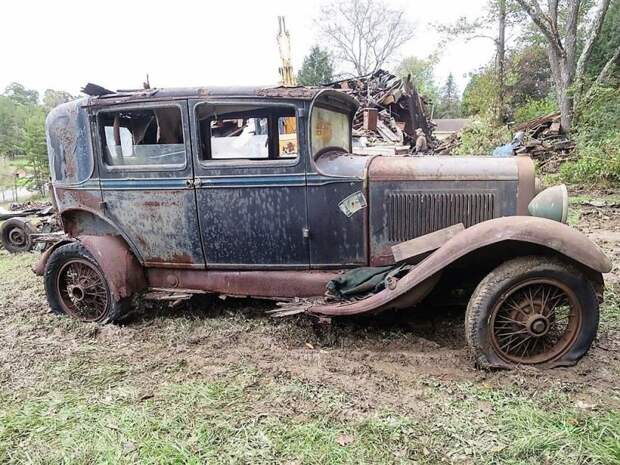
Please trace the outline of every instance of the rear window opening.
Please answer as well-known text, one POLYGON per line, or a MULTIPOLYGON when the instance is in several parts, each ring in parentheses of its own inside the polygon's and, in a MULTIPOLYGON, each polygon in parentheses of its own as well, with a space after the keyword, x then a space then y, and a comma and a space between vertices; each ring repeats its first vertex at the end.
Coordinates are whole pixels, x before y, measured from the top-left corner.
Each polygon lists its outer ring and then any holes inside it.
POLYGON ((110 166, 150 166, 154 165, 177 166, 184 165, 186 157, 181 112, 178 107, 166 107, 162 108, 125 110, 113 112, 100 112, 99 117, 99 124, 103 146, 105 163, 110 166))
POLYGON ((205 161, 214 160, 251 160, 256 161, 267 160, 296 159, 298 155, 297 122, 295 108, 286 106, 224 105, 202 104, 196 108, 196 114, 199 127, 199 139, 201 151, 201 160, 205 161))

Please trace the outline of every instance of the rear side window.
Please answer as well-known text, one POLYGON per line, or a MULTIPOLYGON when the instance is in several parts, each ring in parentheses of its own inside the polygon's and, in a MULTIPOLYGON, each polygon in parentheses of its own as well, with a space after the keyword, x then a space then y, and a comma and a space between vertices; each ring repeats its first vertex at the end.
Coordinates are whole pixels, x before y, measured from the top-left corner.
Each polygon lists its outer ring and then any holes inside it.
POLYGON ((201 160, 248 160, 259 161, 264 160, 295 159, 298 154, 297 121, 294 107, 239 105, 224 105, 202 104, 197 107, 196 113, 200 131, 201 160))
POLYGON ((184 165, 186 159, 182 120, 180 108, 174 106, 148 109, 122 110, 114 112, 100 112, 99 117, 100 132, 104 150, 105 163, 110 166, 151 166, 155 165, 178 166, 184 165))

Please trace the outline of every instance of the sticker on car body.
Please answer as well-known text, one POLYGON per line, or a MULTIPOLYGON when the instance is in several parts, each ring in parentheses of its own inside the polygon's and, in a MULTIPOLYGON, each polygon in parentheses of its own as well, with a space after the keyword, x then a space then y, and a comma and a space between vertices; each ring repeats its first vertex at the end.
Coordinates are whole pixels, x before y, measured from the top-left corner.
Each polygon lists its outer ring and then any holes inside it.
POLYGON ((355 213, 360 210, 367 207, 367 202, 364 195, 361 191, 357 191, 347 197, 341 201, 338 205, 340 209, 347 217, 351 217, 355 213))

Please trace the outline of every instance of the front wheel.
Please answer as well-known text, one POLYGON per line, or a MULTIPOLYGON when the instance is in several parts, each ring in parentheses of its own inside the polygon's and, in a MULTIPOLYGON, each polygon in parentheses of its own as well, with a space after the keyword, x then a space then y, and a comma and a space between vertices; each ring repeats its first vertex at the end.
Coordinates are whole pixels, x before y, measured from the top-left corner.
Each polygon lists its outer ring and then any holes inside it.
POLYGON ((466 315, 466 337, 477 364, 480 368, 511 367, 519 365, 535 365, 548 367, 573 365, 586 353, 596 335, 599 317, 598 297, 592 284, 579 269, 556 258, 533 256, 518 258, 505 262, 486 276, 477 287, 470 300, 466 315))
POLYGON ((79 320, 87 322, 107 323, 117 321, 124 313, 125 301, 118 301, 113 298, 107 280, 98 264, 89 252, 78 242, 74 242, 61 246, 52 253, 47 264, 44 278, 47 297, 53 313, 67 315, 79 320))

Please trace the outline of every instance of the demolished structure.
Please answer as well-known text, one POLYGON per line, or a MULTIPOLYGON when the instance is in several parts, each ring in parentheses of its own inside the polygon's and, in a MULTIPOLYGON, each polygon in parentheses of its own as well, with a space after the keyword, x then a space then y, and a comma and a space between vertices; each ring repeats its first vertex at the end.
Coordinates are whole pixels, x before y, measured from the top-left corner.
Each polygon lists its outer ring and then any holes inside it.
POLYGON ((380 69, 370 75, 346 79, 325 85, 346 93, 353 97, 359 102, 360 106, 353 120, 353 131, 354 145, 357 149, 372 146, 394 146, 399 149, 394 153, 408 152, 408 146, 415 146, 416 130, 421 129, 430 145, 432 140, 432 123, 427 109, 431 102, 425 97, 419 94, 410 76, 404 80, 384 70, 380 69))

